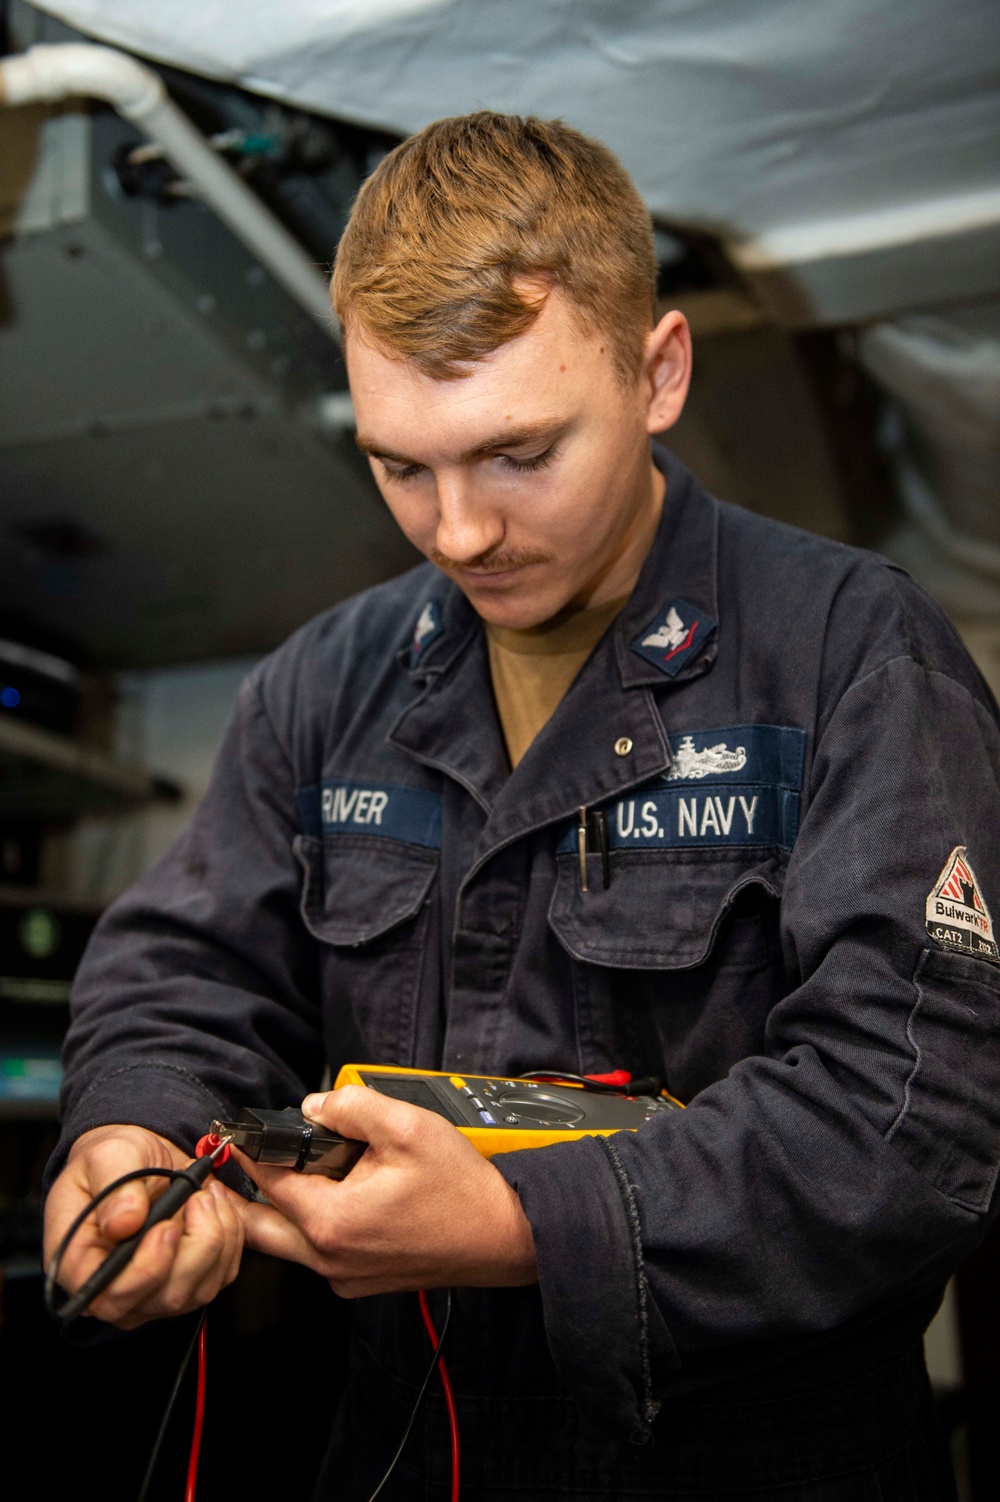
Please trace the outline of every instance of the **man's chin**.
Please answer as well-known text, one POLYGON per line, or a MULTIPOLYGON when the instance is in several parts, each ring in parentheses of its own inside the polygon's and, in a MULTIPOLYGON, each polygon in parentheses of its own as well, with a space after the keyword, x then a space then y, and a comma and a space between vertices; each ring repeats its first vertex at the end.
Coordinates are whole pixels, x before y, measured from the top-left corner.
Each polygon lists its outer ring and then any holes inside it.
POLYGON ((464 588, 467 597, 475 610, 488 625, 513 630, 527 630, 545 624, 560 612, 566 603, 559 594, 547 592, 543 595, 531 590, 492 591, 464 588))

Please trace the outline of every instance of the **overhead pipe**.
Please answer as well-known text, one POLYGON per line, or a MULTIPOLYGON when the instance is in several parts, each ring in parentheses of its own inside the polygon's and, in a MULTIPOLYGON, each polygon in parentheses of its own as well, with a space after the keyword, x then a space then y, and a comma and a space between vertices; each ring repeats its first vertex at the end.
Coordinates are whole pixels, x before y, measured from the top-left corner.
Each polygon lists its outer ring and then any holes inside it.
POLYGON ((220 158, 169 97, 160 77, 133 57, 115 49, 90 44, 70 43, 54 45, 37 45, 22 53, 0 58, 0 105, 15 106, 41 102, 56 103, 72 97, 88 97, 106 101, 157 145, 175 169, 192 184, 198 197, 218 215, 330 339, 339 340, 339 332, 331 310, 327 283, 297 241, 224 160, 220 158))

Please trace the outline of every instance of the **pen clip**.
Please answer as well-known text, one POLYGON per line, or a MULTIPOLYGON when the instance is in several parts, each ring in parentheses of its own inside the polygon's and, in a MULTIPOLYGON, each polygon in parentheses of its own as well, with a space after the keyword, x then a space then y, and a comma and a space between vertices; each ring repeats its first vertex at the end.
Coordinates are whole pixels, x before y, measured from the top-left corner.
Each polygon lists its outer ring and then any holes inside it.
POLYGON ((587 863, 588 831, 586 808, 582 805, 579 809, 579 820, 577 830, 577 848, 579 864, 580 884, 580 890, 584 893, 589 892, 587 863))

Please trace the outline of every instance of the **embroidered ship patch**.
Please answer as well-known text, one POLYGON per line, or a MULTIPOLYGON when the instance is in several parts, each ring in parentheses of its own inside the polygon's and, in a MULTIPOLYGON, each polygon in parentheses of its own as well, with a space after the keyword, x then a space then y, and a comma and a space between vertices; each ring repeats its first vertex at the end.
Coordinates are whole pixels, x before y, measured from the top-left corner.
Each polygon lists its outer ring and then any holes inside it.
POLYGON ((688 735, 683 737, 674 754, 674 761, 666 776, 667 781, 694 779, 699 780, 707 776, 715 776, 740 771, 746 764, 747 758, 745 746, 738 746, 732 751, 724 741, 697 751, 692 737, 688 735))
POLYGON ((925 918, 927 933, 937 946, 1000 964, 1000 950, 995 939, 992 920, 977 879, 968 860, 967 848, 960 846, 953 850, 926 902, 925 918))

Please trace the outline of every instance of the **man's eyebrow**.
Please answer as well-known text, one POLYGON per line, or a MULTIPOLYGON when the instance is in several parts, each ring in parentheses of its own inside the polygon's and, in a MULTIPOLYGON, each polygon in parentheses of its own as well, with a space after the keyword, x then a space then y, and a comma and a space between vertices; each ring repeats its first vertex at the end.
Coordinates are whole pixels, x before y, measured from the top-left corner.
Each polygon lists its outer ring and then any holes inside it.
MULTIPOLYGON (((570 424, 565 421, 547 420, 510 429, 489 438, 464 451, 459 457, 459 462, 470 462, 508 449, 526 446, 546 438, 554 442, 570 424)), ((376 440, 357 434, 355 440, 357 447, 367 455, 406 466, 417 465, 421 462, 387 448, 376 440)))
POLYGON ((362 452, 371 457, 390 460, 403 465, 410 465, 418 462, 385 447, 376 440, 358 434, 354 437, 356 445, 362 452))
POLYGON ((553 441, 564 432, 569 425, 566 421, 547 420, 506 430, 502 433, 488 439, 465 451, 461 456, 462 462, 469 462, 507 449, 527 446, 545 439, 553 441))

